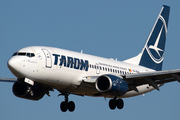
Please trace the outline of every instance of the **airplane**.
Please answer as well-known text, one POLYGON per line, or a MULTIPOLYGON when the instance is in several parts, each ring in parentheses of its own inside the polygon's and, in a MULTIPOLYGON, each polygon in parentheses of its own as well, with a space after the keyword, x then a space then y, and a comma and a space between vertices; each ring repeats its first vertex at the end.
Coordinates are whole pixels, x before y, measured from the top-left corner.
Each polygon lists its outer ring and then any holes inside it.
POLYGON ((7 65, 10 70, 17 78, 0 78, 0 81, 5 82, 14 82, 12 89, 15 96, 26 99, 31 100, 40 100, 45 94, 50 96, 49 91, 53 91, 55 89, 60 92, 59 96, 64 96, 65 100, 61 102, 60 107, 61 111, 65 113, 68 109, 72 113, 75 109, 75 104, 73 101, 69 101, 68 96, 72 94, 80 96, 86 96, 99 97, 110 98, 109 103, 109 107, 112 111, 116 108, 121 109, 124 107, 124 102, 122 98, 132 97, 144 94, 153 90, 157 90, 166 83, 176 81, 180 82, 180 69, 168 70, 161 71, 164 58, 164 54, 167 32, 170 9, 170 6, 163 5, 161 10, 155 22, 153 27, 141 52, 136 56, 132 58, 122 61, 116 61, 118 60, 104 58, 91 55, 85 54, 81 52, 75 52, 67 50, 52 47, 40 46, 32 46, 23 48, 14 53, 10 59, 8 60, 7 65))

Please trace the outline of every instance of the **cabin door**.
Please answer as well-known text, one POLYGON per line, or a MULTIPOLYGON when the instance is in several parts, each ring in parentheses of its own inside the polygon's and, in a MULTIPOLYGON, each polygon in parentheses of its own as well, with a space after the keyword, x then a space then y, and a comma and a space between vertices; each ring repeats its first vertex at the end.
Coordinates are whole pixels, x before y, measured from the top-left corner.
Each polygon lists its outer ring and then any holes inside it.
POLYGON ((52 61, 50 52, 46 49, 42 49, 43 52, 45 56, 45 64, 46 68, 51 68, 52 66, 52 61))

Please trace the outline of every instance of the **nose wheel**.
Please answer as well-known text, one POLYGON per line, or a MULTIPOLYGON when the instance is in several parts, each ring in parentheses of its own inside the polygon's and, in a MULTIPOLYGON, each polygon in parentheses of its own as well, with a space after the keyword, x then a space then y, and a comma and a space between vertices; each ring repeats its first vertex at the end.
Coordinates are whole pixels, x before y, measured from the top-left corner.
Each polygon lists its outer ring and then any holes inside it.
POLYGON ((60 107, 60 108, 62 112, 66 112, 68 109, 71 113, 72 112, 75 110, 75 103, 73 101, 69 101, 68 103, 68 99, 69 93, 65 93, 67 94, 61 94, 58 96, 63 95, 65 96, 65 101, 61 102, 60 107))
POLYGON ((109 103, 109 107, 112 111, 113 110, 117 107, 118 109, 122 109, 124 107, 124 103, 122 99, 116 99, 116 96, 114 99, 110 99, 109 103))

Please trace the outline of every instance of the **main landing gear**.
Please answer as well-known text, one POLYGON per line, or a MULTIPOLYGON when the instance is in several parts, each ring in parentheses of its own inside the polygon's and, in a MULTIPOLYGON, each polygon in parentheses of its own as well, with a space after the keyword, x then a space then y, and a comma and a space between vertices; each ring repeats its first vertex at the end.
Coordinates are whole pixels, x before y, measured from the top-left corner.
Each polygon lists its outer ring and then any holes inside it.
POLYGON ((61 94, 58 96, 63 95, 65 96, 65 101, 61 102, 60 107, 60 108, 62 112, 66 112, 68 109, 71 113, 72 112, 75 110, 75 103, 73 101, 69 101, 68 103, 68 99, 69 93, 64 93, 66 94, 61 94))
MULTIPOLYGON (((62 112, 66 112, 68 109, 71 113, 72 112, 75 110, 75 103, 72 101, 68 101, 68 99, 69 93, 63 93, 57 96, 63 95, 65 97, 65 101, 61 102, 60 107, 60 108, 62 112)), ((117 99, 116 95, 113 99, 110 99, 109 103, 109 107, 112 111, 113 110, 117 107, 118 109, 122 109, 124 107, 124 103, 122 99, 117 99)))
POLYGON ((109 104, 110 109, 113 110, 117 107, 118 109, 122 109, 124 107, 124 103, 122 99, 117 99, 115 96, 114 99, 110 99, 109 104))

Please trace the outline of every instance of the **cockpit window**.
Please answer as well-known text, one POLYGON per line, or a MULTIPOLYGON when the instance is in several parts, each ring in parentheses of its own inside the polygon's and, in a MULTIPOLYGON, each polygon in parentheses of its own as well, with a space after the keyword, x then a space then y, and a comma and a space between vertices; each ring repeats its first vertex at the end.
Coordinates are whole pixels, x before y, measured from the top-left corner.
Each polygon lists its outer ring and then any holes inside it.
POLYGON ((17 56, 15 55, 20 56, 22 56, 35 57, 35 54, 34 53, 30 53, 20 52, 16 52, 11 56, 17 56))
POLYGON ((17 54, 18 52, 15 52, 12 56, 18 55, 17 54))
POLYGON ((33 53, 27 53, 27 56, 30 57, 34 57, 36 55, 33 53))
POLYGON ((35 57, 35 54, 34 53, 30 53, 31 55, 31 57, 35 57))
POLYGON ((26 56, 31 57, 31 54, 29 53, 26 54, 28 55, 26 56))
POLYGON ((20 56, 26 56, 26 53, 20 52, 17 54, 20 56))

